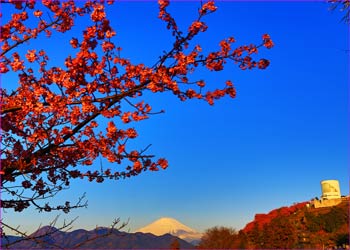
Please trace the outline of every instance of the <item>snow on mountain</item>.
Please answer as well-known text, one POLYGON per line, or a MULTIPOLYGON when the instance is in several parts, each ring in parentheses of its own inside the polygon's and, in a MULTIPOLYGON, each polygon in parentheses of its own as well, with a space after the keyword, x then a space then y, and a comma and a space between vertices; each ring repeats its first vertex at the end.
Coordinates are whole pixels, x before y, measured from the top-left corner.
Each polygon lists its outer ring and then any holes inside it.
POLYGON ((196 242, 201 238, 202 234, 187 226, 172 218, 170 218, 164 217, 159 219, 148 225, 137 230, 135 232, 150 233, 158 236, 166 234, 170 234, 178 237, 191 243, 196 242))

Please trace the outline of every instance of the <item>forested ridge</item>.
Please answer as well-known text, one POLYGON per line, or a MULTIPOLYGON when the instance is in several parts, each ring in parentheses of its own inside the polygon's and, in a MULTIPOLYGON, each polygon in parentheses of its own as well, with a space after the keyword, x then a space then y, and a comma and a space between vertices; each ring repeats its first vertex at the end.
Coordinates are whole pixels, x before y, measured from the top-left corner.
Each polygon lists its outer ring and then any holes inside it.
POLYGON ((248 223, 244 229, 239 232, 240 246, 236 247, 253 248, 321 248, 344 247, 349 244, 349 198, 336 206, 320 208, 308 207, 306 202, 295 204, 289 207, 282 207, 271 211, 267 214, 257 214, 252 222, 248 223))

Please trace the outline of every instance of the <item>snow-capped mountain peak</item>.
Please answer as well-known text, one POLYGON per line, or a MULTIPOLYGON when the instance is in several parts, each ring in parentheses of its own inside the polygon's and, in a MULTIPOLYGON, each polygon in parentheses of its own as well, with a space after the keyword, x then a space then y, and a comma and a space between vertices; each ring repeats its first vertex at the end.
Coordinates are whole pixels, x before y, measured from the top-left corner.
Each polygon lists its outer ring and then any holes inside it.
POLYGON ((138 232, 147 233, 151 233, 158 236, 163 235, 168 233, 170 234, 178 237, 189 242, 197 241, 201 238, 202 234, 191 228, 172 218, 164 217, 155 221, 148 225, 137 230, 135 231, 138 232))

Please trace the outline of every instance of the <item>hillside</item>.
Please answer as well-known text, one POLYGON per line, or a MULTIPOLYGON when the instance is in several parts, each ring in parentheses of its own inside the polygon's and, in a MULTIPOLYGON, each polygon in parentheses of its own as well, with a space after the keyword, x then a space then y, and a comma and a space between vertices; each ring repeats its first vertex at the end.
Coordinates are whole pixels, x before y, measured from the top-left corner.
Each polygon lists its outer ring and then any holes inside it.
POLYGON ((276 248, 331 248, 345 244, 349 244, 349 198, 336 206, 320 208, 306 207, 307 202, 299 203, 289 207, 284 207, 270 211, 268 214, 257 214, 252 222, 248 223, 244 229, 240 231, 241 244, 246 248, 267 248, 271 249, 276 248))
MULTIPOLYGON (((48 232, 55 232, 39 239, 40 244, 32 241, 21 241, 10 246, 9 249, 53 249, 62 248, 67 249, 76 248, 76 246, 80 245, 77 249, 168 249, 174 241, 177 241, 182 249, 190 249, 194 247, 187 242, 169 234, 158 236, 148 233, 129 233, 113 230, 112 234, 89 241, 87 239, 92 239, 99 235, 105 235, 109 229, 105 228, 101 228, 89 231, 81 229, 70 232, 57 231, 56 229, 48 227, 43 227, 30 236, 35 236, 44 235, 48 232), (86 244, 79 245, 85 241, 86 244)), ((2 239, 2 249, 6 248, 6 244, 10 241, 11 242, 19 240, 21 237, 10 237, 7 239, 2 239)))

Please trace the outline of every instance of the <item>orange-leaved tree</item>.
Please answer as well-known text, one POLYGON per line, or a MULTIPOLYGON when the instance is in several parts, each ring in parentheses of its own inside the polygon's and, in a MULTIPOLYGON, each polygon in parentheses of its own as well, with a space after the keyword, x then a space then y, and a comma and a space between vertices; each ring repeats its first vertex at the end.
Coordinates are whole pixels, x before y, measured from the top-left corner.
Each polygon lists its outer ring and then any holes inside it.
POLYGON ((1 13, 9 20, 1 26, 1 46, 0 71, 3 77, 9 74, 18 74, 18 83, 3 82, 1 90, 1 193, 1 208, 20 212, 32 205, 41 211, 62 210, 66 212, 83 204, 71 204, 69 200, 65 204, 53 205, 49 203, 48 199, 69 186, 71 181, 77 178, 86 179, 90 181, 103 182, 106 178, 117 179, 135 176, 146 170, 154 171, 167 168, 168 162, 163 158, 157 158, 143 150, 133 150, 128 142, 138 136, 137 131, 132 127, 132 123, 147 119, 153 114, 152 108, 142 97, 145 92, 154 93, 170 92, 181 100, 200 99, 212 105, 214 101, 226 96, 234 98, 236 93, 234 87, 229 79, 217 89, 210 89, 206 84, 205 79, 193 79, 192 73, 201 67, 213 72, 223 70, 228 63, 236 63, 241 69, 266 68, 270 62, 265 59, 252 59, 261 47, 271 48, 274 44, 266 33, 262 37, 262 42, 257 45, 243 45, 232 48, 236 40, 232 37, 223 39, 218 46, 218 50, 203 54, 200 44, 192 44, 195 37, 207 30, 207 26, 203 20, 205 16, 214 12, 217 8, 212 1, 200 4, 195 19, 186 30, 180 30, 175 19, 168 11, 169 1, 159 0, 159 17, 166 25, 173 39, 172 47, 160 55, 154 65, 136 64, 120 54, 121 48, 115 45, 116 32, 111 25, 105 11, 113 1, 88 1, 84 2, 45 0, 40 4, 32 0, 25 1, 1 0, 2 4, 7 4, 13 7, 13 12, 1 13), (39 48, 21 53, 23 47, 34 39, 45 39, 48 43, 53 32, 65 33, 71 29, 78 17, 88 16, 90 20, 79 37, 71 37, 70 46, 76 51, 72 55, 68 54, 61 66, 51 66, 50 56, 39 48), (100 169, 93 166, 95 159, 100 156, 115 164, 112 168, 100 169))

